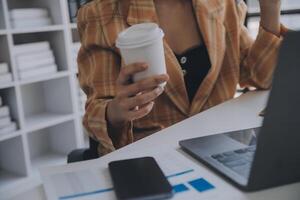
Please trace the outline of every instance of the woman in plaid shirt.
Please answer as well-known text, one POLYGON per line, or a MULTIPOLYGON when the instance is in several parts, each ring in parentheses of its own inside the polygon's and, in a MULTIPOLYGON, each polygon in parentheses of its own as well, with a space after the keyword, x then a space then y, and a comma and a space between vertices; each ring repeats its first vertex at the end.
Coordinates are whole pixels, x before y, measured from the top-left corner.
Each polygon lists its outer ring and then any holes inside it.
MULTIPOLYGON (((99 142, 98 151, 99 155, 103 155, 133 142, 232 98, 238 84, 245 86, 253 86, 263 90, 270 87, 279 47, 286 29, 279 23, 281 0, 260 0, 261 14, 261 24, 258 37, 254 40, 250 37, 244 24, 246 12, 246 4, 241 0, 95 0, 80 9, 78 15, 78 28, 82 45, 78 56, 79 74, 79 80, 82 88, 88 97, 83 123, 92 138, 99 142), (146 22, 158 23, 165 33, 164 45, 167 69, 167 74, 151 77, 132 84, 131 77, 136 73, 147 69, 147 63, 137 63, 124 67, 120 53, 115 44, 118 33, 132 25, 146 22), (197 45, 204 45, 210 63, 209 70, 201 82, 192 99, 189 98, 180 63, 176 56, 197 45), (160 88, 158 84, 168 81, 164 89, 160 88)), ((192 65, 194 69, 204 66, 192 65)), ((199 60, 204 59, 199 56, 199 60)))

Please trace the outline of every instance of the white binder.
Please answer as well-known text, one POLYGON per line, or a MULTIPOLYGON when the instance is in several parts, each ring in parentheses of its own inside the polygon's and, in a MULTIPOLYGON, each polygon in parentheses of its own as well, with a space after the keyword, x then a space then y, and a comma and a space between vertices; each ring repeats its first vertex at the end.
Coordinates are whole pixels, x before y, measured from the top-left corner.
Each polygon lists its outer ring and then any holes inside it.
POLYGON ((31 53, 33 52, 25 53, 27 54, 16 55, 16 61, 20 63, 27 62, 29 62, 33 60, 49 58, 50 57, 54 57, 52 50, 44 50, 46 51, 42 51, 31 53))
POLYGON ((47 75, 57 72, 57 67, 54 63, 54 65, 49 65, 42 68, 35 68, 28 70, 24 71, 20 71, 19 74, 19 78, 23 80, 26 79, 37 77, 44 75, 47 75))
POLYGON ((17 65, 18 71, 25 71, 33 69, 38 69, 43 68, 47 66, 55 64, 55 60, 53 56, 51 57, 40 59, 36 59, 26 62, 19 62, 17 59, 17 65))
POLYGON ((48 17, 48 10, 43 8, 20 8, 16 9, 11 9, 9 13, 10 17, 10 19, 15 19, 13 20, 22 19, 39 18, 48 17))
POLYGON ((50 50, 50 43, 48 41, 44 41, 42 42, 38 42, 30 43, 15 45, 14 47, 14 51, 15 55, 27 54, 31 52, 38 52, 50 50))
POLYGON ((47 17, 48 18, 39 18, 29 19, 25 19, 11 20, 12 27, 17 29, 18 28, 28 28, 37 27, 48 26, 52 24, 52 20, 51 19, 47 17))

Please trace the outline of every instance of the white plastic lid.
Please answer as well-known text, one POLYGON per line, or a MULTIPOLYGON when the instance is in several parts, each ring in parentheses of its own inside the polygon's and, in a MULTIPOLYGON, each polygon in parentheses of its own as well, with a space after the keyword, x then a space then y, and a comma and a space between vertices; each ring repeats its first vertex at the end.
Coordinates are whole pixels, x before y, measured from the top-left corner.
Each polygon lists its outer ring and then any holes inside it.
POLYGON ((154 41, 158 39, 162 39, 164 35, 163 31, 159 28, 157 24, 153 23, 144 23, 140 24, 134 25, 126 29, 119 34, 116 42, 116 46, 119 48, 127 49, 141 47, 141 46, 145 46, 150 44, 154 41))

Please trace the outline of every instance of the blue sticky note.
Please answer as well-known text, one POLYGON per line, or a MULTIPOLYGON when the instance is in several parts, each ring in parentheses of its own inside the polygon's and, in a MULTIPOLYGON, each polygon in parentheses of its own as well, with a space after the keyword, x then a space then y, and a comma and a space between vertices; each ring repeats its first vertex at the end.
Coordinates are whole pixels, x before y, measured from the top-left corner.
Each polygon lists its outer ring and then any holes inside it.
POLYGON ((189 190, 189 189, 186 185, 182 184, 178 184, 178 185, 173 186, 173 189, 174 193, 179 193, 184 192, 189 190))
POLYGON ((205 179, 201 178, 199 179, 198 179, 188 182, 191 186, 199 192, 203 192, 209 190, 216 188, 215 187, 207 181, 205 179))

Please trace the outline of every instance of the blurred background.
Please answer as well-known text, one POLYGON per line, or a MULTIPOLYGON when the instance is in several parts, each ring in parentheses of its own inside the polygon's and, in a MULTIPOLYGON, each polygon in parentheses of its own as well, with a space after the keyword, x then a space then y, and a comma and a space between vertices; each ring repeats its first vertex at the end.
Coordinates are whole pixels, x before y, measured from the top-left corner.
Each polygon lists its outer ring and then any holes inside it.
MULTIPOLYGON (((300 1, 298 0, 281 0, 282 4, 282 13, 281 22, 287 27, 293 30, 299 30, 300 28, 300 1)), ((248 15, 246 20, 246 24, 249 29, 250 33, 253 38, 255 38, 258 32, 259 26, 260 16, 259 18, 260 12, 258 0, 245 0, 245 1, 248 5, 248 15)))
MULTIPOLYGON (((23 194, 30 195, 32 188, 39 187, 41 183, 38 171, 39 167, 66 163, 66 157, 71 150, 80 148, 88 147, 88 139, 81 124, 86 98, 78 86, 77 75, 76 55, 80 46, 76 23, 76 14, 78 7, 87 1, 84 0, 0 0, 0 199, 30 199, 23 194)), ((282 23, 292 30, 300 29, 300 0, 282 0, 282 23)), ((252 37, 256 37, 259 25, 259 5, 257 0, 247 0, 249 11, 246 22, 252 37)), ((237 96, 243 90, 237 89, 237 96)))

